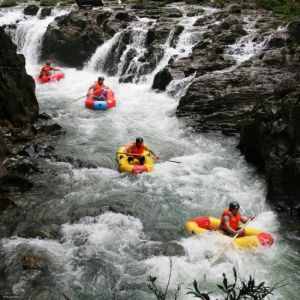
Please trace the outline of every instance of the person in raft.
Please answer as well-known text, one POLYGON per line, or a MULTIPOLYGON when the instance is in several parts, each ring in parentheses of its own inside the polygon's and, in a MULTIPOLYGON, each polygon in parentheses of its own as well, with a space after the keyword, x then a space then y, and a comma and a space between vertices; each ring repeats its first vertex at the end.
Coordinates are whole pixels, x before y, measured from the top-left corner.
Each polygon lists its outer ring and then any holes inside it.
POLYGON ((143 138, 139 137, 137 137, 135 142, 131 142, 133 143, 126 149, 126 154, 128 157, 128 161, 129 163, 135 159, 135 158, 138 159, 140 164, 143 165, 145 161, 145 157, 143 156, 143 152, 144 150, 148 151, 152 154, 153 154, 155 158, 159 159, 159 156, 157 155, 150 149, 144 144, 143 138))
POLYGON ((241 229, 239 225, 240 221, 245 224, 248 220, 252 220, 255 218, 251 215, 248 219, 244 216, 239 213, 239 210, 240 206, 238 202, 234 201, 230 203, 229 204, 229 208, 225 209, 222 214, 219 229, 223 234, 228 235, 234 237, 237 233, 239 238, 240 237, 244 235, 245 233, 244 229, 241 229))
POLYGON ((105 101, 106 94, 106 90, 105 89, 109 88, 104 85, 104 77, 100 76, 99 76, 97 80, 90 88, 91 89, 93 89, 93 100, 96 101, 105 101))
POLYGON ((51 61, 46 61, 42 68, 41 69, 39 74, 39 78, 43 78, 41 77, 45 76, 49 77, 51 75, 51 71, 58 71, 61 69, 54 67, 51 66, 51 61))

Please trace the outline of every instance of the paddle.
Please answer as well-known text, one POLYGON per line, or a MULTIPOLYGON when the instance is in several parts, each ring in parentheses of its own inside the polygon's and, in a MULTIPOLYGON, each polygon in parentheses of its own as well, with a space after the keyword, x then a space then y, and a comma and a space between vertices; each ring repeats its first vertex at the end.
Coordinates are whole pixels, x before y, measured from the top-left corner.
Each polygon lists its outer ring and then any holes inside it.
MULTIPOLYGON (((164 160, 166 161, 176 163, 180 163, 182 162, 171 160, 164 160)), ((131 154, 134 156, 146 156, 142 154, 141 154, 131 154)), ((128 154, 121 152, 116 152, 117 154, 121 154, 128 155, 128 154)), ((149 155, 146 155, 147 156, 151 156, 151 154, 147 154, 149 155)), ((157 158, 156 156, 156 159, 160 159, 162 158, 157 158)), ((129 155, 130 157, 130 154, 129 155)))
POLYGON ((92 92, 91 92, 74 100, 69 104, 71 104, 87 96, 95 93, 101 90, 97 90, 92 92))
MULTIPOLYGON (((214 256, 210 263, 210 267, 211 266, 216 263, 217 260, 224 254, 226 250, 238 236, 238 232, 230 241, 221 251, 221 252, 214 256)), ((253 220, 255 216, 252 216, 254 217, 248 219, 246 223, 239 229, 242 230, 253 220)))

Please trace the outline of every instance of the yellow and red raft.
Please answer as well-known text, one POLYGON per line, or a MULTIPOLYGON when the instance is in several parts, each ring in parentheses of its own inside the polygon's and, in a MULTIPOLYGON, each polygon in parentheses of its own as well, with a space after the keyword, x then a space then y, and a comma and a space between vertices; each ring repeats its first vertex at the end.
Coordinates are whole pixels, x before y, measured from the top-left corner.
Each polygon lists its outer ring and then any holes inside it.
MULTIPOLYGON (((261 231, 261 230, 249 227, 245 227, 245 236, 236 238, 232 243, 239 248, 251 248, 256 247, 260 245, 264 247, 272 246, 273 242, 273 238, 271 234, 261 231)), ((204 216, 194 219, 190 220, 185 223, 185 228, 188 233, 195 235, 201 234, 205 233, 209 231, 217 231, 219 227, 220 223, 220 219, 208 216, 204 216)), ((220 233, 221 237, 231 238, 221 233, 220 233)))
POLYGON ((151 172, 154 170, 155 162, 152 156, 151 157, 149 151, 145 150, 143 152, 144 158, 145 156, 145 161, 143 165, 140 165, 138 159, 134 159, 133 161, 129 162, 128 161, 128 156, 126 153, 126 148, 128 148, 127 144, 124 146, 120 147, 117 152, 117 160, 119 167, 119 171, 122 172, 126 172, 134 174, 144 173, 147 172, 151 172))

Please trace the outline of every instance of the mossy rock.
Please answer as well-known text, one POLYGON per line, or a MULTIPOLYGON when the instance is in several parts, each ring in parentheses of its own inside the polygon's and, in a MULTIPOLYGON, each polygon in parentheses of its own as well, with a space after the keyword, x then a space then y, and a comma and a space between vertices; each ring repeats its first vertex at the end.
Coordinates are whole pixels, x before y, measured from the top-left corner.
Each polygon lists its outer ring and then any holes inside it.
POLYGON ((14 0, 4 0, 2 1, 0 0, 0 7, 12 7, 17 5, 17 2, 14 0))
POLYGON ((40 6, 55 6, 58 2, 58 0, 41 0, 40 2, 40 6))
POLYGON ((36 15, 39 9, 40 8, 36 5, 33 4, 29 5, 26 7, 25 6, 23 13, 26 15, 32 15, 32 16, 36 15))

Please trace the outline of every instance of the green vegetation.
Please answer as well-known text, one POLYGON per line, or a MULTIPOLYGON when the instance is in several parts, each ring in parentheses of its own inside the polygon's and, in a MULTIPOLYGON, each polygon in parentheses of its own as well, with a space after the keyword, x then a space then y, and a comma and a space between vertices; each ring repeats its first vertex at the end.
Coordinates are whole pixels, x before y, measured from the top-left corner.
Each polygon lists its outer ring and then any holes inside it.
POLYGON ((40 6, 55 6, 57 4, 58 0, 41 0, 40 2, 40 6))
MULTIPOLYGON (((237 275, 235 268, 233 268, 234 279, 233 283, 229 283, 229 282, 225 273, 223 273, 223 281, 222 285, 216 285, 222 291, 224 295, 223 300, 245 300, 249 299, 262 300, 269 296, 269 295, 273 295, 273 291, 278 288, 283 286, 278 284, 271 287, 266 286, 264 281, 258 284, 255 283, 255 279, 250 275, 248 281, 241 280, 239 285, 237 275)), ((147 280, 148 282, 148 287, 152 292, 156 296, 157 300, 166 300, 168 295, 168 290, 171 277, 172 266, 172 262, 170 259, 170 270, 168 282, 166 288, 164 289, 159 288, 156 284, 157 277, 148 276, 147 280)), ((199 288, 196 280, 194 280, 193 285, 193 289, 189 289, 190 291, 186 294, 190 294, 197 298, 204 300, 211 300, 209 295, 213 292, 201 292, 199 288)), ((174 300, 178 299, 178 294, 182 286, 178 285, 174 296, 174 300)))
POLYGON ((299 1, 295 0, 256 0, 257 5, 262 8, 273 11, 277 13, 282 14, 287 18, 289 19, 300 16, 300 5, 299 1))
POLYGON ((17 2, 14 0, 2 0, 4 1, 0 1, 0 7, 12 7, 17 5, 17 2))

